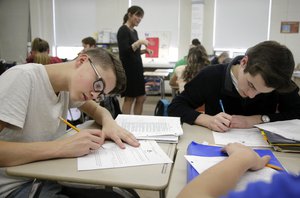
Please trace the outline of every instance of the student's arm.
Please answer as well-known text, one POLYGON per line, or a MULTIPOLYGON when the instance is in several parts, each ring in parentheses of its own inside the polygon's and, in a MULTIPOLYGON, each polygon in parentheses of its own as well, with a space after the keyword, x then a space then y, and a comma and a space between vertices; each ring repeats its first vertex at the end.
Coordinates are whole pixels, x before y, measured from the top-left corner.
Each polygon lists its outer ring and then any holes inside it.
POLYGON ((254 170, 258 170, 264 167, 268 162, 270 158, 269 156, 265 156, 261 158, 250 148, 240 144, 236 143, 231 143, 224 147, 224 151, 228 153, 229 157, 225 160, 206 170, 193 180, 182 190, 178 196, 178 198, 184 198, 213 197, 219 197, 226 194, 235 187, 241 176, 249 169, 254 170))
MULTIPOLYGON (((98 130, 86 130, 86 132, 81 132, 74 135, 70 137, 59 140, 44 142, 31 142, 27 143, 23 142, 12 142, 0 141, 0 167, 4 167, 18 165, 36 161, 57 158, 61 158, 76 157, 88 154, 91 150, 95 150, 99 148, 103 143, 103 138, 101 138, 101 132, 98 130)), ((6 123, 0 120, 0 133, 6 127, 11 127, 6 123)))
POLYGON ((139 146, 139 144, 135 137, 129 132, 123 128, 118 125, 112 117, 110 113, 104 108, 102 107, 94 101, 90 100, 91 101, 88 101, 80 107, 80 111, 81 110, 91 117, 100 125, 102 125, 102 131, 105 135, 107 137, 111 139, 117 143, 121 148, 125 148, 123 141, 133 146, 139 146))
POLYGON ((231 128, 253 128, 254 126, 254 125, 262 123, 262 118, 261 120, 262 115, 245 116, 237 115, 232 115, 232 117, 230 125, 231 128))
POLYGON ((177 76, 175 72, 174 73, 171 77, 169 83, 169 85, 174 87, 178 87, 177 80, 177 76))

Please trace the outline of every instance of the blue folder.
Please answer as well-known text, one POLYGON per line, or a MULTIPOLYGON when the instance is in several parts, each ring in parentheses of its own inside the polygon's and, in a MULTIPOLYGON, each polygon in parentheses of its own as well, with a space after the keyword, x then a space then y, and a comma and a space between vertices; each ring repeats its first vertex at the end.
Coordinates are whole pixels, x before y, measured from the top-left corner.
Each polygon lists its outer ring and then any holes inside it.
MULTIPOLYGON (((228 156, 228 155, 220 150, 224 147, 199 144, 193 141, 189 144, 187 151, 187 155, 191 155, 207 157, 213 157, 228 156)), ((271 150, 263 149, 254 149, 261 157, 265 155, 267 155, 271 156, 269 163, 270 164, 278 166, 285 170, 284 168, 272 152, 271 150)), ((200 174, 193 168, 193 166, 189 164, 191 163, 187 163, 187 182, 189 182, 194 178, 200 174)))

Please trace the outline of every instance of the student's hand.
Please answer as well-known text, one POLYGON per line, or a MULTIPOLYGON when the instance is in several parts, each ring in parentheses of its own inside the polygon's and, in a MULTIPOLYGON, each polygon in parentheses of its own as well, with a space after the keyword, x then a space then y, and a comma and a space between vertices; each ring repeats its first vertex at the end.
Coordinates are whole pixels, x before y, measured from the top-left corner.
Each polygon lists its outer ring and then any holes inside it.
POLYGON ((90 153, 91 151, 99 149, 104 142, 105 138, 105 137, 101 130, 97 129, 84 129, 74 135, 70 136, 70 137, 58 140, 57 141, 58 144, 57 147, 60 153, 59 156, 62 157, 76 157, 85 155, 90 153))
POLYGON ((262 123, 261 122, 261 116, 259 115, 249 116, 233 115, 232 114, 232 118, 230 124, 230 128, 250 128, 254 127, 254 125, 262 123))
POLYGON ((124 149, 125 148, 125 144, 122 142, 125 142, 132 146, 137 147, 140 145, 139 143, 132 133, 129 132, 125 129, 116 124, 116 123, 113 119, 111 122, 104 125, 103 124, 102 130, 105 134, 106 138, 108 138, 114 141, 119 147, 124 149))
POLYGON ((261 157, 249 147, 246 146, 239 143, 229 143, 229 144, 225 146, 222 150, 222 151, 227 153, 230 156, 234 157, 244 164, 245 163, 248 168, 249 169, 254 170, 258 170, 264 168, 267 163, 269 162, 270 158, 268 155, 261 157))
POLYGON ((231 118, 232 116, 223 112, 220 113, 214 116, 210 116, 206 114, 202 114, 199 116, 202 121, 200 121, 200 124, 207 127, 212 130, 218 132, 225 132, 230 129, 229 128, 231 122, 231 118), (204 124, 201 124, 202 123, 204 124))

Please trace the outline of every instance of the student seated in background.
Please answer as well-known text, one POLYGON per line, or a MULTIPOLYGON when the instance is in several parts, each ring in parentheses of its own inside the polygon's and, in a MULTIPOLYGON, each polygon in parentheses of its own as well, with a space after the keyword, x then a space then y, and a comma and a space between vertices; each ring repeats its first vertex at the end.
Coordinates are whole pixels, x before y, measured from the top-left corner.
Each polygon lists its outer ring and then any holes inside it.
MULTIPOLYGON (((187 65, 187 55, 185 56, 181 59, 176 62, 174 67, 173 70, 173 74, 174 74, 176 67, 183 65, 187 65)), ((196 38, 194 39, 193 39, 191 43, 190 48, 194 47, 202 45, 201 44, 201 42, 196 38)))
POLYGON ((224 51, 226 52, 222 52, 219 56, 215 56, 211 61, 211 65, 220 64, 228 63, 232 60, 229 58, 229 56, 228 52, 224 51))
POLYGON ((92 37, 87 37, 83 39, 82 40, 82 46, 85 48, 83 49, 94 48, 96 47, 96 40, 92 37))
POLYGON ((183 65, 176 67, 175 71, 171 78, 169 82, 170 86, 177 87, 179 87, 179 92, 182 92, 184 89, 184 85, 197 75, 201 69, 202 69, 211 63, 208 61, 208 56, 204 47, 200 45, 200 46, 190 48, 187 58, 187 65, 183 65))
MULTIPOLYGON (((101 100, 104 95, 119 93, 125 89, 126 76, 121 63, 115 56, 103 49, 97 48, 93 48, 82 52, 75 60, 68 62, 48 65, 32 64, 18 65, 8 70, 0 76, 0 168, 0 197, 28 197, 28 193, 32 187, 32 183, 33 179, 11 177, 5 174, 5 167, 14 166, 42 160, 61 158, 71 158, 86 155, 98 149, 103 144, 105 139, 110 139, 116 142, 121 148, 125 148, 124 142, 136 147, 140 145, 133 135, 118 125, 107 110, 96 103, 93 99, 101 100), (55 140, 66 133, 66 126, 59 118, 60 116, 66 119, 68 108, 77 107, 101 125, 103 129, 84 129, 72 136, 59 140, 55 140)), ((46 181, 42 189, 40 197, 69 197, 61 191, 62 186, 56 182, 50 181, 46 181)), ((87 192, 83 189, 83 195, 87 192)))
POLYGON ((295 176, 290 174, 284 173, 275 174, 272 179, 271 183, 259 182, 250 183, 244 191, 238 192, 231 191, 236 185, 239 180, 247 170, 258 170, 264 168, 270 159, 270 157, 268 156, 261 157, 250 148, 238 143, 232 143, 223 148, 224 152, 228 153, 229 157, 221 162, 208 169, 202 173, 185 186, 178 196, 177 198, 181 198, 218 197, 247 198, 260 197, 258 198, 283 197, 296 198, 300 197, 300 176, 295 176))
POLYGON ((31 48, 31 52, 29 56, 27 57, 26 62, 29 63, 38 63, 46 65, 47 64, 61 63, 62 61, 61 59, 57 57, 49 56, 50 51, 49 44, 48 42, 40 38, 35 38, 32 42, 31 48))
POLYGON ((201 125, 215 131, 224 132, 232 128, 250 128, 259 123, 292 119, 300 119, 300 97, 298 93, 299 89, 291 79, 295 64, 293 56, 291 52, 286 46, 282 45, 275 41, 264 41, 248 49, 245 55, 237 57, 228 64, 215 65, 207 67, 200 71, 198 75, 185 85, 185 90, 180 94, 174 98, 168 108, 168 115, 181 117, 181 121, 191 124, 201 125), (195 109, 205 103, 205 114, 195 111, 195 109), (224 112, 220 104, 220 102, 223 104, 224 112))

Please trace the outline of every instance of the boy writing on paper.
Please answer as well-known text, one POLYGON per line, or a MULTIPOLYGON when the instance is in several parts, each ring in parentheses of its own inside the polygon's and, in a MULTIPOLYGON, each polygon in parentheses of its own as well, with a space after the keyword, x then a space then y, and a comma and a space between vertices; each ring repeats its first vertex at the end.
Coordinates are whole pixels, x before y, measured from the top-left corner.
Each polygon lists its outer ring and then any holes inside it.
POLYGON ((271 183, 258 182, 250 183, 244 191, 238 192, 230 192, 235 186, 243 174, 248 170, 258 170, 263 168, 271 158, 268 156, 261 157, 250 148, 238 143, 231 143, 224 147, 223 150, 228 153, 229 157, 223 161, 206 170, 190 182, 180 193, 177 198, 193 198, 204 197, 208 198, 219 197, 237 198, 256 197, 264 198, 275 197, 284 197, 295 198, 300 196, 300 175, 296 176, 285 173, 279 174, 275 174, 272 179, 271 183))
MULTIPOLYGON (((113 139, 121 148, 125 148, 123 141, 133 146, 139 146, 138 142, 133 135, 116 124, 108 111, 97 104, 93 99, 100 99, 106 94, 119 93, 124 90, 126 81, 125 73, 119 60, 105 50, 98 48, 85 50, 74 60, 69 62, 49 65, 31 64, 16 66, 3 73, 0 78, 0 187, 0 197, 21 197, 32 188, 32 179, 17 178, 13 178, 5 174, 5 167, 18 165, 46 159, 76 157, 88 154, 92 151, 100 148, 106 138, 113 139), (66 126, 59 118, 60 116, 66 118, 69 106, 77 106, 84 112, 95 120, 98 124, 102 125, 102 130, 98 129, 84 129, 80 132, 70 137, 60 140, 55 140, 66 132, 66 126)), ((40 197, 69 197, 65 195, 60 195, 61 186, 54 182, 48 182, 43 186, 40 197)))
POLYGON ((293 56, 291 52, 286 46, 282 45, 275 41, 264 41, 248 49, 245 55, 237 57, 228 64, 222 64, 210 66, 202 70, 195 78, 185 85, 185 89, 181 94, 174 98, 168 108, 169 115, 181 117, 181 121, 191 124, 195 124, 204 126, 215 131, 224 132, 232 128, 250 128, 257 124, 264 122, 276 121, 292 119, 300 119, 300 97, 298 93, 299 89, 291 79, 295 65, 293 56), (205 104, 205 115, 194 109, 205 104), (222 110, 221 103, 223 104, 224 112, 222 110))

